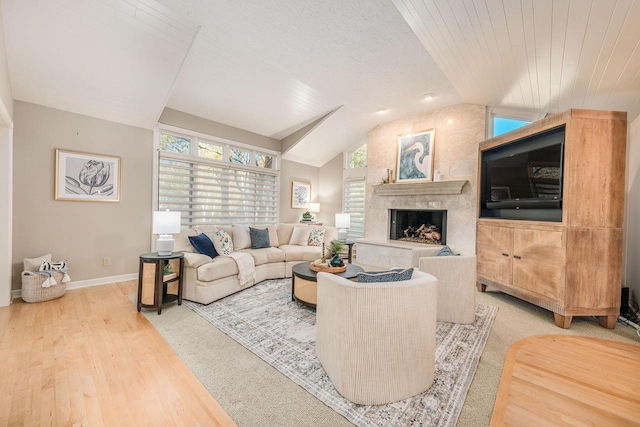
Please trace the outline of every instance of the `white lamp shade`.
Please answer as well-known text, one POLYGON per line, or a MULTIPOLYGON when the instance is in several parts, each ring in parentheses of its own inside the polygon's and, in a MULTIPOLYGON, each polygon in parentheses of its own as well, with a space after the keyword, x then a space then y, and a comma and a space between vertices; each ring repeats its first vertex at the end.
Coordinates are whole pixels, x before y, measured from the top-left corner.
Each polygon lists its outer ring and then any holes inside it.
POLYGON ((181 212, 163 211, 153 211, 153 225, 152 234, 175 234, 180 233, 181 227, 181 212))
POLYGON ((308 208, 309 212, 316 213, 320 211, 320 204, 318 203, 309 203, 309 207, 308 208))
POLYGON ((335 227, 340 228, 349 228, 350 226, 350 214, 346 213, 336 213, 335 216, 335 227))

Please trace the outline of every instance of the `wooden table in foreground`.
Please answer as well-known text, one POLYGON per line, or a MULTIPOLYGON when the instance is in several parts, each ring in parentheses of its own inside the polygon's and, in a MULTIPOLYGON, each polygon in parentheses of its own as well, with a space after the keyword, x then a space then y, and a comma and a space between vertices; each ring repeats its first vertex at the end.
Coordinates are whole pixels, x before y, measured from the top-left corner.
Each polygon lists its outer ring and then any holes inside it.
POLYGON ((636 382, 640 377, 640 345, 628 344, 609 340, 578 336, 546 335, 527 338, 517 342, 508 350, 491 421, 491 426, 602 426, 621 426, 640 425, 640 388, 636 382))

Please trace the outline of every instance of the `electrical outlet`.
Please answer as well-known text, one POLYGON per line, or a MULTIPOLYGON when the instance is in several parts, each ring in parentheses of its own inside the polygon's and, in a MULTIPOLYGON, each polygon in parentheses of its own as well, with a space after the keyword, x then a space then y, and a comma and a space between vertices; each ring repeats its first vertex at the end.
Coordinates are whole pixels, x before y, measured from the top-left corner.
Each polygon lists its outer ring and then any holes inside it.
POLYGON ((103 260, 103 266, 109 266, 111 265, 111 261, 110 257, 104 257, 103 260))

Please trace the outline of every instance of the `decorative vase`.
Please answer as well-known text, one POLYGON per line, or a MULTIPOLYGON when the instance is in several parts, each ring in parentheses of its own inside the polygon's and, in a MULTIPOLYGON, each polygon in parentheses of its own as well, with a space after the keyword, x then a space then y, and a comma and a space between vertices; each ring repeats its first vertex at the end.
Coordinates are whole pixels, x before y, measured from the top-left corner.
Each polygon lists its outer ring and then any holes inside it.
POLYGON ((344 265, 343 259, 341 258, 339 253, 335 253, 331 259, 330 262, 331 266, 336 267, 340 267, 344 265))

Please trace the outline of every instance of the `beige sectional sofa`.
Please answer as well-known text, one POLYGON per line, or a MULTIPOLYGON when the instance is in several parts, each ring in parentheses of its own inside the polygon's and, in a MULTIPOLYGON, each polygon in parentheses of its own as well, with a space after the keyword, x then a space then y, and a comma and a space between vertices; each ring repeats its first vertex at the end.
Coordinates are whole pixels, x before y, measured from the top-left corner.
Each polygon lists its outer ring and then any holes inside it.
POLYGON ((305 261, 311 261, 321 258, 321 247, 289 244, 295 227, 319 227, 325 229, 324 241, 327 245, 332 240, 337 238, 338 229, 334 227, 318 226, 313 226, 302 223, 289 224, 283 223, 274 226, 252 226, 256 228, 268 228, 271 247, 259 249, 246 248, 246 238, 240 235, 241 228, 247 225, 225 226, 216 227, 225 231, 230 235, 235 247, 234 228, 237 234, 238 248, 233 250, 248 253, 253 257, 255 264, 255 280, 241 287, 238 277, 239 272, 235 260, 227 256, 220 255, 214 258, 198 253, 190 243, 188 237, 204 233, 212 237, 215 227, 198 227, 183 232, 174 236, 175 244, 174 251, 184 253, 184 265, 183 298, 200 303, 207 304, 234 293, 267 279, 291 277, 291 269, 295 264, 305 261))

